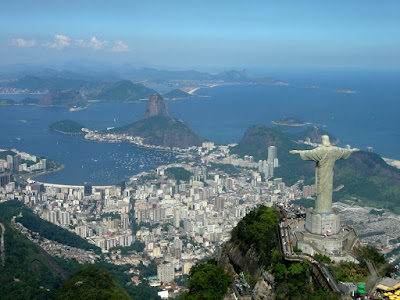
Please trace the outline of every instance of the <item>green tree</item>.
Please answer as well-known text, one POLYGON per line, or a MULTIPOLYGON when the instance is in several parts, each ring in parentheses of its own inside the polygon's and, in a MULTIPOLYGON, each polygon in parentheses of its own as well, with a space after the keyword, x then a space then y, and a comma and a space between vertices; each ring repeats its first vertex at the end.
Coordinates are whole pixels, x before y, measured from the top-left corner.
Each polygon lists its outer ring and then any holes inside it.
POLYGON ((226 292, 231 282, 231 278, 229 276, 222 267, 216 264, 215 260, 210 260, 204 264, 198 264, 191 269, 189 276, 189 282, 188 284, 189 292, 184 295, 184 300, 198 300, 202 299, 209 300, 215 300, 222 299, 226 292))

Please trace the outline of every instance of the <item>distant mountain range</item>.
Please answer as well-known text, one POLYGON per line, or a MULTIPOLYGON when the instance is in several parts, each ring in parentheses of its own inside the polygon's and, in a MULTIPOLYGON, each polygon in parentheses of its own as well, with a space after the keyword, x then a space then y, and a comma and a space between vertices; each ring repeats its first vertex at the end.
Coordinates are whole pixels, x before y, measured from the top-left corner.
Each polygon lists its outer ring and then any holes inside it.
POLYGON ((146 87, 140 83, 134 83, 128 80, 124 80, 109 84, 103 84, 100 93, 93 93, 87 97, 95 100, 118 101, 125 101, 123 102, 136 101, 142 99, 147 99, 157 92, 152 89, 146 87))
POLYGON ((111 72, 112 76, 107 75, 110 73, 99 73, 91 74, 67 71, 46 70, 34 73, 25 74, 12 79, 3 81, 1 87, 8 87, 22 89, 26 89, 30 91, 44 91, 52 89, 69 90, 82 90, 94 92, 103 90, 118 81, 124 80, 128 80, 141 83, 150 82, 187 81, 230 83, 247 83, 272 84, 278 81, 271 78, 253 75, 247 70, 238 71, 232 70, 215 74, 190 70, 188 71, 169 71, 146 68, 142 69, 127 68, 120 70, 111 72))

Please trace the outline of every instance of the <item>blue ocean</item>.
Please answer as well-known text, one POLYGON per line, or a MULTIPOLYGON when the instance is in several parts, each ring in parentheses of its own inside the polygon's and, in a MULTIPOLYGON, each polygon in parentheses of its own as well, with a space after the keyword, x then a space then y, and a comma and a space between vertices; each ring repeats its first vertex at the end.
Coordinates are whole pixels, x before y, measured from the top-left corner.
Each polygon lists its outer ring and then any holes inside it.
MULTIPOLYGON (((370 145, 381 156, 400 160, 400 84, 400 72, 396 71, 349 70, 337 69, 338 70, 300 71, 263 71, 268 75, 284 82, 289 85, 223 85, 212 88, 199 89, 195 92, 196 96, 187 100, 167 101, 171 116, 183 119, 197 131, 203 138, 223 144, 239 141, 248 127, 258 124, 272 126, 271 121, 287 117, 293 117, 321 126, 340 140, 342 146, 348 144, 363 150, 370 145)), ((54 183, 79 184, 88 181, 96 185, 114 184, 133 175, 173 160, 174 154, 138 148, 128 144, 105 144, 82 141, 79 137, 66 135, 48 130, 48 126, 53 122, 64 119, 72 119, 92 129, 102 129, 128 124, 141 119, 146 102, 132 104, 101 102, 91 103, 89 108, 83 111, 71 112, 63 108, 46 108, 31 106, 0 106, 0 148, 7 149, 15 148, 30 153, 51 158, 65 165, 64 169, 58 172, 39 177, 38 180, 54 183)), ((0 98, 13 98, 20 101, 22 95, 0 95, 0 98)))

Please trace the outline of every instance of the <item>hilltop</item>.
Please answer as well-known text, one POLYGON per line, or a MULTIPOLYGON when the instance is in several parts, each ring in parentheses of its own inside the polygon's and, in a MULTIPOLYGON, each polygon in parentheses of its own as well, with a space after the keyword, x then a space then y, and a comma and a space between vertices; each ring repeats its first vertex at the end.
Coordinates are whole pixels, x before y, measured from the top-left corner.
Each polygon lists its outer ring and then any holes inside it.
POLYGON ((37 104, 43 106, 60 106, 82 108, 86 107, 88 104, 87 100, 85 99, 79 91, 67 91, 55 90, 51 90, 46 94, 41 98, 40 98, 37 104))
POLYGON ((144 138, 144 144, 159 146, 186 148, 193 146, 200 146, 203 140, 191 127, 182 120, 170 117, 165 100, 158 94, 154 94, 147 103, 145 110, 143 119, 128 125, 108 130, 107 133, 127 134, 144 138))
POLYGON ((169 114, 168 109, 166 103, 162 97, 158 94, 154 94, 147 102, 143 118, 146 118, 154 116, 160 116, 169 117, 169 114))
POLYGON ((224 245, 219 260, 219 267, 223 266, 225 273, 216 267, 212 268, 212 263, 208 263, 201 268, 197 264, 191 271, 189 281, 189 290, 183 299, 222 299, 227 290, 226 275, 230 276, 230 287, 235 288, 244 296, 248 296, 252 299, 339 299, 336 294, 325 291, 317 280, 312 280, 312 265, 306 262, 286 262, 280 254, 279 245, 279 238, 276 230, 281 218, 279 212, 270 207, 261 206, 257 209, 248 213, 236 226, 231 233, 231 240, 224 245), (219 295, 215 294, 213 298, 209 297, 209 292, 219 287, 219 295), (210 281, 209 276, 215 275, 210 281))
MULTIPOLYGON (((335 166, 334 185, 334 189, 339 187, 340 191, 334 194, 334 201, 340 201, 352 199, 360 205, 367 205, 382 208, 388 208, 400 214, 398 206, 400 203, 400 170, 386 164, 380 156, 374 153, 360 151, 352 154, 348 160, 342 160, 337 162, 335 166)), ((312 126, 305 131, 295 134, 291 134, 279 128, 271 128, 261 125, 249 127, 236 147, 231 151, 242 156, 247 155, 253 155, 255 160, 266 160, 268 153, 268 146, 276 146, 277 148, 280 167, 276 168, 274 172, 274 176, 283 178, 284 182, 289 185, 294 184, 298 179, 304 178, 306 184, 313 184, 315 175, 315 163, 301 160, 298 156, 289 154, 289 151, 294 149, 301 150, 310 149, 313 147, 297 142, 299 140, 304 140, 308 137, 313 142, 320 142, 320 136, 328 133, 325 131, 312 126)), ((338 140, 331 135, 331 142, 334 144, 338 140)))
POLYGON ((99 266, 90 265, 84 267, 79 271, 70 277, 57 292, 53 299, 105 299, 113 299, 118 300, 131 299, 128 294, 115 280, 108 272, 99 266))
MULTIPOLYGON (((389 276, 397 270, 374 248, 370 246, 361 246, 353 249, 353 253, 360 263, 346 262, 335 263, 327 256, 316 253, 312 259, 308 259, 303 255, 286 257, 282 250, 280 240, 281 236, 278 229, 279 224, 284 217, 285 212, 277 207, 269 207, 261 206, 247 214, 232 230, 230 240, 224 244, 219 258, 210 260, 204 264, 199 263, 191 269, 188 286, 189 290, 182 299, 223 299, 228 290, 232 296, 234 289, 236 295, 240 294, 245 299, 339 299, 343 296, 331 291, 319 274, 318 266, 325 264, 335 279, 347 282, 356 282, 360 279, 365 279, 369 273, 367 264, 373 262, 379 272, 380 276, 389 276), (210 294, 215 296, 210 298, 210 294), (316 266, 315 261, 319 262, 316 266)), ((296 251, 295 244, 293 250, 296 251)))

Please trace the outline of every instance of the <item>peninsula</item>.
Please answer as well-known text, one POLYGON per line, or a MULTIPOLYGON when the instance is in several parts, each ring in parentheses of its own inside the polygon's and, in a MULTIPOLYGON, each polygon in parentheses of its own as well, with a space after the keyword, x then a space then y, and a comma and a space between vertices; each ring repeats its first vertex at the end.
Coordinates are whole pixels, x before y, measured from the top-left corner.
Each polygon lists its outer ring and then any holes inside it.
POLYGON ((158 94, 154 94, 149 100, 146 106, 143 119, 125 126, 109 130, 104 133, 119 134, 123 134, 142 138, 144 144, 155 146, 186 148, 193 146, 200 146, 203 140, 193 129, 182 120, 170 117, 165 100, 158 94))

